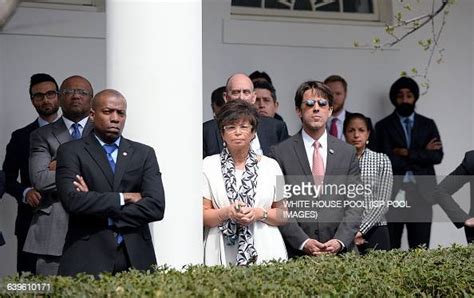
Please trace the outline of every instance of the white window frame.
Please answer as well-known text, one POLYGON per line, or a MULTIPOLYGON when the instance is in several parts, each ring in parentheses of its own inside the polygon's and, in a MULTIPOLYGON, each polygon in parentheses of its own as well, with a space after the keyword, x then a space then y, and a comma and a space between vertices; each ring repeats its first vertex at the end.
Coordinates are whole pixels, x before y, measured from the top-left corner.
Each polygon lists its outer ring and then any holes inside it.
POLYGON ((388 0, 373 0, 373 13, 360 13, 338 12, 314 11, 291 10, 271 8, 245 7, 237 6, 231 6, 231 14, 232 18, 241 19, 246 19, 263 20, 274 19, 278 21, 313 21, 317 22, 322 20, 333 21, 335 20, 346 21, 382 23, 386 23, 391 19, 392 13, 392 3, 388 0))
POLYGON ((91 11, 105 11, 105 0, 24 0, 20 2, 20 6, 24 7, 41 8, 49 9, 68 10, 91 11))

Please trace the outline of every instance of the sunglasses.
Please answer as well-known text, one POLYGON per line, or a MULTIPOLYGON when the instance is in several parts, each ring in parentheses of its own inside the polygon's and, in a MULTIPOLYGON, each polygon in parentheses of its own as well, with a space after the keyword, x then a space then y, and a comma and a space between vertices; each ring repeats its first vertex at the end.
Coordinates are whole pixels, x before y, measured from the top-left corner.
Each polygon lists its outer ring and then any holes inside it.
POLYGON ((319 106, 320 107, 324 107, 329 106, 329 102, 328 100, 323 98, 318 98, 320 99, 310 99, 302 102, 308 107, 313 107, 317 102, 319 106))

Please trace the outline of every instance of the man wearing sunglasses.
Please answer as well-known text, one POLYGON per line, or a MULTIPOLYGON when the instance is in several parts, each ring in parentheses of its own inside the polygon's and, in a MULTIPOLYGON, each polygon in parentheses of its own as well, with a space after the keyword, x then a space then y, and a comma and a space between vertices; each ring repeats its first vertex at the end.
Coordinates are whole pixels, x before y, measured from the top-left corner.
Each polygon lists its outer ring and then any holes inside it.
POLYGON ((30 141, 30 134, 38 128, 54 121, 58 118, 59 101, 58 100, 58 86, 54 78, 48 74, 42 73, 38 73, 31 76, 29 88, 29 98, 39 117, 25 127, 16 130, 12 133, 10 141, 6 148, 6 153, 3 165, 3 171, 5 172, 6 180, 5 191, 17 200, 18 204, 17 218, 15 224, 15 234, 17 238, 17 272, 28 272, 35 273, 35 259, 33 255, 22 251, 24 244, 33 215, 34 208, 37 207, 41 199, 41 195, 32 185, 30 181, 28 164, 30 141))
POLYGON ((36 255, 36 273, 43 275, 57 275, 59 263, 65 241, 69 218, 60 201, 57 192, 55 174, 56 176, 56 152, 60 145, 74 139, 78 139, 89 134, 92 128, 92 124, 88 117, 90 112, 93 93, 92 86, 88 80, 80 76, 75 75, 64 80, 59 91, 59 100, 63 116, 56 121, 36 130, 30 136, 30 155, 29 168, 32 185, 39 191, 41 197, 28 232, 24 247, 25 251, 36 255))
POLYGON ((285 189, 294 189, 294 192, 288 192, 289 207, 294 206, 300 209, 290 209, 288 224, 279 228, 285 240, 289 257, 299 256, 304 254, 308 255, 335 254, 349 250, 352 246, 353 240, 359 228, 363 209, 359 207, 362 197, 360 193, 356 193, 352 196, 341 190, 346 186, 352 185, 357 186, 361 185, 359 168, 354 147, 326 133, 326 123, 332 112, 333 106, 332 91, 320 81, 308 81, 300 85, 295 96, 296 113, 301 120, 303 128, 300 132, 272 148, 272 157, 278 161, 285 177, 285 189), (336 185, 334 191, 313 193, 305 195, 295 187, 310 185, 315 189, 319 186, 336 185))
MULTIPOLYGON (((257 154, 270 155, 270 147, 288 138, 288 130, 284 122, 273 118, 260 116, 255 139, 251 142, 251 146, 257 154)), ((225 101, 236 100, 243 100, 255 105, 256 95, 253 83, 246 74, 238 73, 231 76, 227 81, 224 96, 225 101)), ((223 149, 223 140, 218 128, 215 119, 203 123, 203 158, 211 155, 220 153, 223 149)))

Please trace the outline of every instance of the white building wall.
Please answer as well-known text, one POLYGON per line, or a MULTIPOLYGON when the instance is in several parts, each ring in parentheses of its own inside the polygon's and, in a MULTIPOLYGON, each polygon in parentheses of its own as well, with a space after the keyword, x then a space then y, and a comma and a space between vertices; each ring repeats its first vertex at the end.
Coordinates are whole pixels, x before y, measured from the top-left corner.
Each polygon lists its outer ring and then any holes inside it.
MULTIPOLYGON (((230 15, 230 0, 203 0, 203 111, 203 120, 211 119, 210 94, 216 87, 223 85, 230 74, 237 72, 251 72, 256 69, 267 71, 272 76, 280 102, 280 113, 285 119, 292 135, 299 129, 299 121, 294 114, 293 97, 298 84, 307 79, 323 79, 334 72, 345 77, 349 82, 348 110, 361 112, 371 116, 375 123, 393 110, 387 95, 391 84, 398 76, 401 70, 408 70, 413 67, 422 69, 427 57, 416 44, 417 40, 426 36, 427 29, 416 34, 409 43, 405 43, 394 50, 375 53, 365 50, 351 48, 353 40, 370 41, 373 36, 383 36, 383 27, 348 25, 334 25, 322 23, 280 23, 231 20, 230 15), (259 36, 264 40, 258 44, 250 44, 259 36), (245 36, 249 37, 249 42, 245 42, 245 36)), ((69 75, 80 74, 90 79, 96 91, 106 87, 105 53, 105 14, 96 12, 48 10, 23 7, 19 9, 0 34, 0 162, 3 162, 5 147, 12 131, 31 122, 35 114, 28 97, 28 81, 31 74, 38 72, 49 72, 60 82, 69 75)), ((436 167, 438 174, 447 174, 459 164, 465 151, 472 149, 474 137, 472 118, 474 111, 472 100, 474 94, 473 79, 473 16, 474 2, 467 0, 460 0, 452 9, 441 41, 445 56, 443 64, 433 63, 430 76, 431 86, 428 94, 419 99, 417 111, 435 120, 441 133, 445 154, 442 164, 436 167)), ((15 253, 13 229, 16 205, 12 198, 6 195, 0 202, 0 228, 9 244, 0 248, 0 276, 13 273, 15 269, 15 253)), ((465 243, 463 231, 457 230, 449 223, 433 225, 431 246, 444 245, 454 242, 465 243)), ((168 100, 174 105, 178 111, 187 107, 179 105, 179 96, 194 96, 186 92, 186 84, 182 84, 183 89, 176 92, 177 96, 168 100)), ((468 195, 465 188, 460 194, 468 195)), ((436 206, 436 213, 443 214, 436 206)))

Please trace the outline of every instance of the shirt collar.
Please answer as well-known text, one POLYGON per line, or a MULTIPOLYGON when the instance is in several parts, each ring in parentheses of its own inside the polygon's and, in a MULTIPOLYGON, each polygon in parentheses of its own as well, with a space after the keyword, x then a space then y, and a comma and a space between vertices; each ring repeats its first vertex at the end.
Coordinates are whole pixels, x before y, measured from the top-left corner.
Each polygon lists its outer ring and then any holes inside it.
POLYGON ((333 116, 332 115, 331 120, 335 118, 343 122, 344 122, 346 115, 346 110, 344 109, 342 109, 338 116, 333 116))
POLYGON ((401 115, 397 113, 398 117, 399 117, 401 122, 404 122, 405 119, 409 119, 412 124, 414 122, 415 112, 412 113, 412 114, 406 117, 402 116, 401 115))
MULTIPOLYGON (((106 143, 101 140, 96 134, 94 134, 95 138, 99 141, 100 145, 103 147, 106 143)), ((118 138, 117 138, 115 142, 112 143, 117 145, 117 149, 120 145, 121 137, 120 137, 118 138)))
MULTIPOLYGON (((63 115, 62 118, 65 124, 69 131, 71 128, 71 127, 74 123, 74 122, 68 119, 63 115)), ((86 117, 84 118, 77 123, 83 128, 85 128, 87 122, 89 118, 90 117, 86 117)))
MULTIPOLYGON (((310 135, 306 133, 304 129, 302 129, 302 136, 305 147, 312 147, 315 140, 310 135)), ((324 132, 322 136, 317 140, 319 142, 321 150, 322 149, 326 149, 327 147, 327 134, 325 129, 324 132)))

